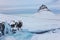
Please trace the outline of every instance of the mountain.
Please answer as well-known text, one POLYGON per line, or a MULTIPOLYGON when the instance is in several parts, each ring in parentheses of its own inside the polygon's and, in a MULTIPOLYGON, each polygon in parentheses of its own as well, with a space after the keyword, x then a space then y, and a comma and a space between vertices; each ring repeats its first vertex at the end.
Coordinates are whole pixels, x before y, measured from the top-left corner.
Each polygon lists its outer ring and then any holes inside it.
POLYGON ((49 11, 50 11, 46 5, 41 5, 39 9, 38 10, 38 11, 43 10, 45 10, 46 12, 46 10, 49 11))
POLYGON ((51 18, 55 16, 56 15, 52 12, 50 11, 52 10, 48 9, 49 8, 45 5, 42 5, 38 10, 38 12, 34 14, 36 17, 45 18, 51 18))
POLYGON ((23 28, 26 29, 28 29, 30 31, 39 31, 52 29, 56 28, 60 28, 59 25, 60 27, 60 18, 50 10, 44 5, 42 5, 37 13, 33 14, 33 16, 24 18, 22 19, 24 24, 23 23, 23 28))

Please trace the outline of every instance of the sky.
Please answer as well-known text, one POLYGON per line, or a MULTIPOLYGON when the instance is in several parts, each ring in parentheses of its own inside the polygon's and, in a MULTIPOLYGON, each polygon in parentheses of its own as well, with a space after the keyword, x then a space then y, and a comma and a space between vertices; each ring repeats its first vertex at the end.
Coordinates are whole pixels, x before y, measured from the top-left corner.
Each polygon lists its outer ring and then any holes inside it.
POLYGON ((21 9, 38 9, 42 4, 47 5, 48 8, 56 11, 56 10, 60 10, 60 0, 0 0, 0 11, 6 10, 10 10, 21 9))
POLYGON ((55 9, 53 8, 60 9, 60 0, 0 0, 0 10, 4 10, 17 9, 35 9, 39 7, 40 5, 44 4, 48 6, 50 8, 51 8, 55 9))

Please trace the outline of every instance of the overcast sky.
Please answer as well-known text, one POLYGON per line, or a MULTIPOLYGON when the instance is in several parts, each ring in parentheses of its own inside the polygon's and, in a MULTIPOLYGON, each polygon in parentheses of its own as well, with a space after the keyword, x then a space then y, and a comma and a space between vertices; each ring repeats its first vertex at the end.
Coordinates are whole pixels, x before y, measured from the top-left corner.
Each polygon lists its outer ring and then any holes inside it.
POLYGON ((40 5, 44 4, 48 6, 49 8, 58 9, 60 10, 60 0, 0 0, 0 10, 4 10, 17 9, 35 9, 39 8, 40 5))

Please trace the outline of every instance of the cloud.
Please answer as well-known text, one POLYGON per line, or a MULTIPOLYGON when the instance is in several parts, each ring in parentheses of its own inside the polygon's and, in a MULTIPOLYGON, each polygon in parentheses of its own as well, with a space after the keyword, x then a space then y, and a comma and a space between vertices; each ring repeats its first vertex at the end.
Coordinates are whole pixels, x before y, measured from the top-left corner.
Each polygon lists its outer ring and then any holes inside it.
POLYGON ((55 0, 54 2, 48 5, 49 8, 54 9, 60 10, 60 0, 55 0))
POLYGON ((35 9, 36 7, 36 9, 40 7, 42 3, 43 4, 44 4, 51 8, 60 8, 59 4, 60 6, 60 0, 0 0, 0 10, 5 10, 18 9, 35 9))
POLYGON ((0 6, 1 4, 4 5, 19 5, 24 4, 22 5, 29 4, 36 4, 45 3, 49 3, 53 1, 51 0, 0 0, 0 6))

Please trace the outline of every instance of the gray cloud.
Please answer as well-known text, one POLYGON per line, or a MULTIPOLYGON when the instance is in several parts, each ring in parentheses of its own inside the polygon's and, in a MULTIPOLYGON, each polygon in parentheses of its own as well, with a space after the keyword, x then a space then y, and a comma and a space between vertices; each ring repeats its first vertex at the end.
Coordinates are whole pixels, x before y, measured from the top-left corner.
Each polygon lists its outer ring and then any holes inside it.
POLYGON ((59 4, 60 6, 60 0, 0 0, 0 10, 4 10, 15 9, 21 9, 25 8, 23 9, 34 8, 32 9, 36 8, 40 8, 38 7, 42 4, 46 4, 48 7, 53 8, 60 8, 59 4))

